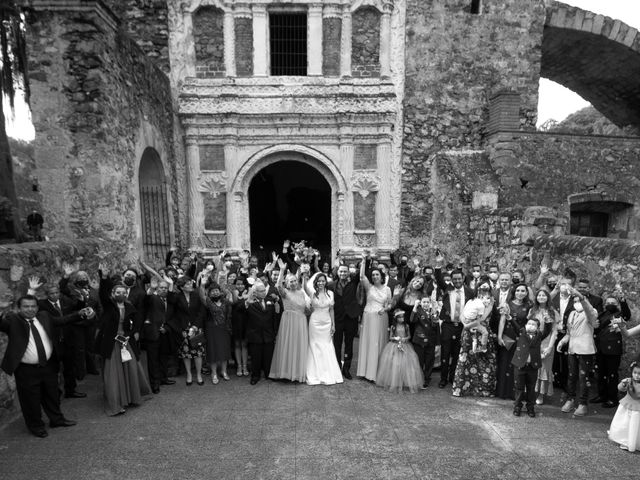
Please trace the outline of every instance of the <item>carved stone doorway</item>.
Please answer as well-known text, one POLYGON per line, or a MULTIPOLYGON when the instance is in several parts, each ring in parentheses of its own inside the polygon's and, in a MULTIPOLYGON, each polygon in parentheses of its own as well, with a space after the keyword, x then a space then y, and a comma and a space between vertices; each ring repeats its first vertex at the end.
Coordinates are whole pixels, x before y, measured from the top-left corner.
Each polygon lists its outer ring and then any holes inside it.
POLYGON ((314 167, 306 163, 290 160, 282 160, 265 166, 252 179, 249 188, 249 213, 251 234, 251 250, 263 262, 269 259, 272 251, 281 252, 283 240, 288 239, 294 242, 306 240, 308 244, 319 250, 323 258, 330 258, 331 252, 332 214, 331 209, 332 189, 324 175, 314 167))

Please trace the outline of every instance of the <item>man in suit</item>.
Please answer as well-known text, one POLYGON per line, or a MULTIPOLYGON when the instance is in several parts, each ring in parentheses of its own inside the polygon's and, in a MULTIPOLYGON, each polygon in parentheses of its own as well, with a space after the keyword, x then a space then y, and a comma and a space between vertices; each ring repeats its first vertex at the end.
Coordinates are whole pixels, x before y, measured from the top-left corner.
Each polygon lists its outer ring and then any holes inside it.
POLYGON ((359 275, 350 275, 349 268, 345 265, 340 265, 337 272, 338 280, 328 284, 328 289, 334 293, 334 308, 335 330, 333 337, 334 347, 339 365, 342 365, 342 375, 348 379, 353 379, 350 370, 353 355, 353 343, 358 330, 358 321, 361 311, 361 307, 357 298, 357 294, 359 283, 359 275), (342 348, 344 341, 344 361, 343 363, 342 348))
POLYGON ((9 312, 0 321, 0 330, 8 335, 9 341, 1 367, 8 375, 15 375, 17 392, 24 420, 30 432, 37 437, 45 438, 48 434, 41 416, 41 406, 49 418, 51 428, 74 426, 76 422, 66 419, 60 409, 60 396, 58 390, 58 375, 59 363, 55 349, 54 325, 61 325, 79 321, 82 315, 89 314, 87 310, 60 317, 52 317, 44 311, 38 312, 38 299, 30 294, 20 298, 17 303, 19 313, 9 312))
POLYGON ((504 305, 511 299, 512 289, 512 282, 511 273, 504 272, 499 274, 498 281, 498 288, 493 291, 494 300, 495 305, 499 306, 504 305))
MULTIPOLYGON (((73 331, 71 326, 54 326, 53 334, 54 338, 52 339, 56 345, 56 349, 59 353, 59 358, 62 362, 63 367, 64 389, 65 398, 85 398, 87 394, 76 390, 77 385, 75 365, 75 347, 73 331)), ((59 287, 55 284, 51 284, 46 287, 47 298, 42 300, 38 300, 38 305, 39 311, 47 312, 52 318, 59 318, 79 310, 83 307, 76 308, 76 303, 67 297, 60 294, 59 287)), ((30 288, 28 294, 35 295, 36 288, 30 282, 30 288)))
POLYGON ((603 301, 601 297, 595 295, 590 292, 590 281, 584 278, 577 281, 576 290, 586 297, 590 304, 595 308, 598 313, 598 315, 602 314, 604 310, 603 305, 603 301))
POLYGON ((386 284, 389 288, 393 295, 396 288, 398 286, 402 287, 399 279, 398 278, 398 269, 397 265, 391 265, 388 270, 388 274, 386 277, 386 284))
POLYGON ((267 290, 265 286, 262 282, 256 282, 252 289, 252 294, 245 304, 247 322, 246 327, 246 332, 249 354, 251 358, 251 385, 255 385, 260 379, 262 371, 266 379, 268 378, 272 359, 277 328, 276 323, 275 303, 271 300, 267 299, 267 290))
POLYGON ((176 382, 168 378, 168 357, 172 351, 172 346, 176 343, 171 341, 171 335, 177 335, 175 326, 170 323, 172 308, 168 302, 167 298, 169 286, 165 280, 158 282, 157 287, 154 294, 145 295, 144 304, 145 318, 142 329, 143 345, 147 352, 147 360, 151 387, 154 394, 160 393, 160 385, 172 385, 176 382))
POLYGON ((441 379, 439 383, 439 388, 444 388, 448 382, 452 384, 454 376, 461 344, 460 343, 463 327, 461 320, 464 305, 470 300, 474 298, 474 294, 472 290, 464 284, 464 276, 461 270, 456 270, 451 275, 453 288, 446 292, 443 297, 443 305, 440 313, 441 325, 441 379))

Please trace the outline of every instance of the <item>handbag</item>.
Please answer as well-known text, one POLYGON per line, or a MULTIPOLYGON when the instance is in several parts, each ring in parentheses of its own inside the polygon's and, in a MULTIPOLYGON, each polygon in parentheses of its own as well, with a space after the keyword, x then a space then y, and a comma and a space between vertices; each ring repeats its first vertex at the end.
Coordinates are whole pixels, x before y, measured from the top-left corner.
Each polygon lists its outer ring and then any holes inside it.
POLYGON ((206 341, 206 337, 204 333, 205 332, 200 332, 189 338, 189 343, 191 347, 191 348, 195 348, 200 345, 204 343, 206 341))
POLYGON ((502 337, 504 344, 505 348, 509 351, 513 346, 516 342, 515 340, 508 336, 504 335, 502 337))
POLYGON ((131 354, 128 349, 124 346, 121 349, 121 359, 123 363, 125 363, 132 360, 132 358, 131 354))

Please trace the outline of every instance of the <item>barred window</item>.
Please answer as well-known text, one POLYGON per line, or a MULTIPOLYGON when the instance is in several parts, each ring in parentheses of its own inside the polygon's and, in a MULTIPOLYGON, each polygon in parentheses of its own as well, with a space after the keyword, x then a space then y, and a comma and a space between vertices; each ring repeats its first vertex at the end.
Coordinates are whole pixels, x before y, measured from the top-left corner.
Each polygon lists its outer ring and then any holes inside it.
POLYGON ((307 13, 292 12, 280 13, 273 12, 269 14, 271 75, 294 76, 307 76, 307 13))

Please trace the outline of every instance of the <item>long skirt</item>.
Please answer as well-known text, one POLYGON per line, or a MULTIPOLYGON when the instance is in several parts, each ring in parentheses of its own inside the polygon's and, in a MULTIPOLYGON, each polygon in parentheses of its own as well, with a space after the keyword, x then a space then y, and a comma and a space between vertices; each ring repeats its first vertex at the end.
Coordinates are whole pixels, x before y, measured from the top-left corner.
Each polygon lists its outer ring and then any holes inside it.
POLYGON ((357 368, 357 376, 363 377, 374 382, 377 378, 377 371, 379 358, 388 341, 388 317, 387 313, 381 314, 374 312, 364 312, 362 319, 363 326, 359 341, 359 348, 357 368))
POLYGON ((269 376, 273 378, 304 382, 306 378, 306 367, 309 338, 307 321, 306 317, 303 313, 292 310, 285 310, 282 316, 278 332, 269 376))
POLYGON ((640 411, 630 409, 628 405, 622 400, 611 423, 608 433, 609 439, 625 447, 631 452, 640 450, 640 411))
POLYGON ((418 357, 410 343, 406 343, 388 342, 380 356, 376 382, 377 385, 393 392, 401 392, 405 387, 410 393, 415 393, 422 387, 424 380, 418 357))
POLYGON ((126 362, 122 362, 120 344, 116 341, 110 357, 104 360, 103 369, 103 377, 105 404, 104 406, 106 414, 111 416, 123 413, 125 408, 130 405, 139 405, 143 402, 144 397, 151 394, 151 388, 146 374, 140 362, 136 357, 130 345, 126 347, 130 354, 132 359, 126 362))

